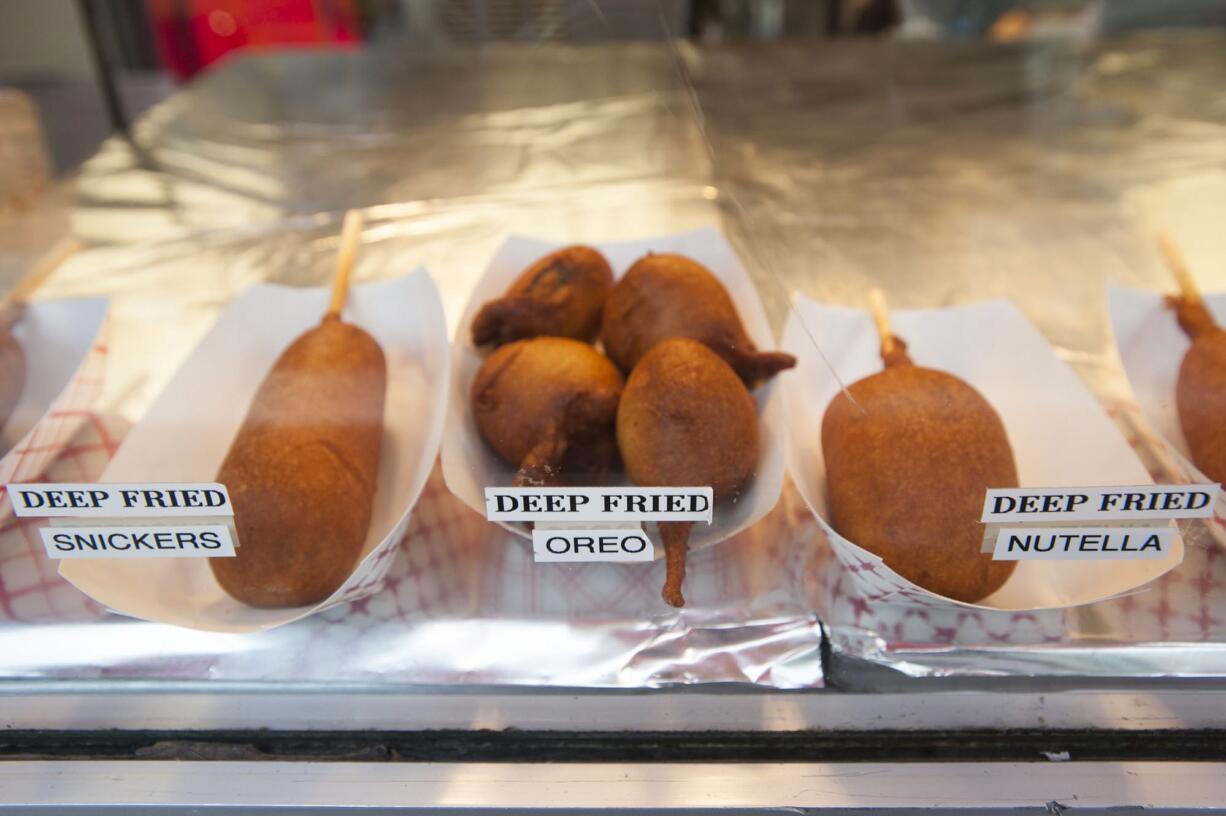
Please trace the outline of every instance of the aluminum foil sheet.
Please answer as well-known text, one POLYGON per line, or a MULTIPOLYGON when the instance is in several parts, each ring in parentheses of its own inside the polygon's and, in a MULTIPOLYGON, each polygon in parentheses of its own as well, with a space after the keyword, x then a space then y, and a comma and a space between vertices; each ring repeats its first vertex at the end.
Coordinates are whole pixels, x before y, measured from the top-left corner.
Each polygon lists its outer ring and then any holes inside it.
MULTIPOLYGON (((437 467, 414 511, 411 527, 381 592, 293 624, 259 634, 230 635, 189 631, 112 616, 56 576, 29 524, 20 522, 0 532, 0 612, 0 677, 89 680, 150 679, 241 683, 496 684, 635 688, 688 683, 754 683, 782 689, 822 685, 821 628, 802 580, 817 541, 793 547, 796 507, 784 502, 750 530, 691 557, 686 610, 676 611, 659 600, 664 563, 534 565, 530 544, 487 522, 448 491, 437 467)), ((334 216, 301 217, 270 228, 216 232, 155 246, 90 251, 68 262, 44 292, 49 298, 103 290, 112 296, 110 367, 97 418, 50 478, 64 480, 92 479, 228 301, 256 280, 315 286, 329 280, 340 225, 334 216)), ((555 194, 432 205, 391 205, 370 210, 354 282, 393 276, 422 264, 431 269, 454 327, 487 260, 508 233, 587 240, 639 236, 662 225, 684 230, 719 219, 710 188, 654 182, 590 188, 569 198, 565 213, 558 214, 555 194)))
MULTIPOLYGON (((1226 288, 1226 238, 1219 226, 1226 195, 1226 96, 1205 79, 1226 68, 1226 37, 1216 32, 1151 32, 1091 45, 1053 42, 1026 45, 859 43, 821 47, 689 51, 687 63, 702 105, 729 228, 780 292, 801 291, 825 301, 863 307, 867 288, 881 285, 897 307, 937 306, 1007 296, 1027 314, 1109 410, 1131 398, 1112 345, 1105 302, 1107 282, 1165 291, 1175 287, 1154 246, 1157 231, 1168 230, 1185 249, 1205 291, 1226 288)), ((913 675, 1040 674, 1102 676, 1216 676, 1226 669, 1226 560, 1199 527, 1186 528, 1187 556, 1179 569, 1127 598, 1059 612, 994 614, 864 604, 846 573, 830 558, 818 571, 815 595, 836 655, 868 659, 913 675)))
MULTIPOLYGON (((137 127, 136 147, 113 141, 83 170, 73 224, 86 237, 112 245, 75 258, 49 285, 48 296, 104 292, 115 298, 114 365, 103 407, 117 434, 142 411, 228 298, 256 279, 314 283, 325 279, 336 216, 313 214, 372 205, 360 276, 379 277, 426 262, 454 321, 489 254, 511 232, 568 240, 632 238, 716 222, 731 238, 757 280, 777 330, 795 290, 829 302, 862 305, 869 285, 883 286, 897 307, 933 306, 1001 296, 1013 298, 1109 408, 1129 394, 1109 341, 1105 283, 1170 289, 1151 237, 1168 228, 1185 248, 1206 290, 1226 287, 1220 214, 1226 195, 1226 95, 1213 84, 1226 62, 1226 36, 1205 32, 1145 33, 1092 45, 1052 42, 1026 45, 857 43, 710 49, 641 45, 584 47, 508 46, 454 54, 379 52, 273 54, 235 59, 150 114, 137 127)), ((548 586, 527 579, 534 571, 522 551, 486 540, 484 523, 439 505, 418 519, 394 588, 364 604, 258 636, 207 637, 107 617, 87 605, 18 615, 0 631, 0 670, 5 676, 624 685, 723 680, 793 688, 821 683, 815 612, 820 614, 837 661, 865 659, 914 675, 1213 676, 1226 670, 1226 560, 1192 531, 1183 567, 1135 596, 1066 612, 992 615, 867 605, 830 556, 811 518, 790 489, 768 523, 699 568, 714 590, 682 616, 661 618, 634 593, 619 598, 600 571, 548 586), (431 582, 431 552, 461 550, 455 582, 431 582)))
POLYGON ((604 182, 651 178, 706 181, 710 170, 673 49, 662 43, 583 46, 498 45, 439 52, 416 43, 392 44, 361 51, 294 50, 236 57, 153 109, 134 126, 132 142, 111 138, 80 172, 73 228, 83 239, 104 243, 158 240, 204 230, 275 222, 287 216, 386 203, 459 198, 556 188, 559 206, 577 189, 604 182))

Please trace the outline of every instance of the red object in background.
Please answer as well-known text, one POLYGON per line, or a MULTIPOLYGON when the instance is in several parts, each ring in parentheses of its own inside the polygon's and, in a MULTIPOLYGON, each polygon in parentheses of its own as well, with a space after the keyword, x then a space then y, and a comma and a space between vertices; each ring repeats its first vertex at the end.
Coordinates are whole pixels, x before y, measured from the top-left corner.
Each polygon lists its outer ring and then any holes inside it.
POLYGON ((186 79, 233 51, 240 49, 279 46, 332 44, 351 47, 361 40, 354 0, 147 0, 155 40, 165 66, 179 78, 186 79))

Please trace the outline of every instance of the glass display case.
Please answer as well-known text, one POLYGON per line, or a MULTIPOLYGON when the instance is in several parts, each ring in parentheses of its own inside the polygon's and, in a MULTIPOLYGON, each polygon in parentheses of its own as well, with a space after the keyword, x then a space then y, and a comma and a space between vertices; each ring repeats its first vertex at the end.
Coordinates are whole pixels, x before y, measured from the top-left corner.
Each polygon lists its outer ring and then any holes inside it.
POLYGON ((491 3, 461 26, 450 4, 404 2, 395 13, 342 2, 342 43, 244 50, 218 61, 114 135, 42 201, 63 228, 32 238, 28 205, 6 213, 6 333, 0 336, 4 495, 0 531, 0 808, 288 810, 819 810, 1211 808, 1226 800, 1220 733, 1226 726, 1226 293, 1220 218, 1226 195, 1226 107, 1215 84, 1226 42, 1212 9, 1125 13, 1113 4, 1001 4, 985 34, 924 4, 693 3, 542 4, 544 11, 491 3))

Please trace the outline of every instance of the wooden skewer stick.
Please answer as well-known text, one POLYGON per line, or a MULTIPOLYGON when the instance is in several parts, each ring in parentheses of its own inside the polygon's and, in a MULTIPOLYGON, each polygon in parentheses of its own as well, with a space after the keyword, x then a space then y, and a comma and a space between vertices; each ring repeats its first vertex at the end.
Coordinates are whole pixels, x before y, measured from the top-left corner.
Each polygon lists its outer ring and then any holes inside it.
POLYGON ((887 355, 893 352, 896 345, 890 324, 888 307, 884 294, 880 288, 873 287, 868 293, 870 309, 880 337, 882 355, 887 355))
POLYGON ((81 244, 74 236, 65 236, 37 260, 27 275, 8 293, 0 304, 0 312, 23 303, 39 288, 56 269, 82 248, 81 244))
POLYGON ((331 297, 326 317, 339 317, 347 299, 350 275, 361 237, 364 221, 363 213, 355 208, 346 212, 343 223, 336 271, 333 279, 331 297))
POLYGON ((1158 237, 1158 241, 1165 260, 1172 274, 1178 283, 1182 297, 1190 304, 1199 303, 1202 299, 1199 290, 1182 253, 1168 233, 1163 232, 1158 237))

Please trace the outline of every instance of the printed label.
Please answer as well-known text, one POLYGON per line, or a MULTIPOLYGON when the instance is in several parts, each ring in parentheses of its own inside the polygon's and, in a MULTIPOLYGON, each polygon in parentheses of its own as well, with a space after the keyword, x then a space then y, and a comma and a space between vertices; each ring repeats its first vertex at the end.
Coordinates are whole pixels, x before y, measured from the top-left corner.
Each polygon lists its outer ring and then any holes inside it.
POLYGON ((222 524, 199 524, 168 526, 59 526, 43 527, 39 532, 49 559, 84 558, 141 558, 158 557, 179 558, 235 556, 235 550, 229 527, 222 524))
POLYGON ((652 561, 654 557, 654 548, 652 542, 640 528, 600 529, 542 529, 538 527, 533 530, 534 561, 543 563, 586 562, 629 562, 652 561))
POLYGON ((1004 527, 998 531, 993 550, 993 561, 1045 560, 1162 560, 1170 554, 1174 546, 1177 531, 1169 525, 1160 527, 1105 527, 1033 528, 1004 527))
POLYGON ((157 518, 233 516, 233 509, 225 486, 217 483, 87 483, 83 484, 61 483, 42 484, 11 484, 6 487, 16 517, 73 518, 157 518))
POLYGON ((530 522, 700 521, 712 523, 713 492, 710 487, 649 488, 635 487, 605 488, 540 488, 486 487, 485 494, 488 520, 530 522))
POLYGON ((985 523, 1162 520, 1207 518, 1213 515, 1213 503, 1222 489, 1216 484, 1187 485, 1104 486, 1086 487, 990 489, 986 494, 981 521, 985 523))

